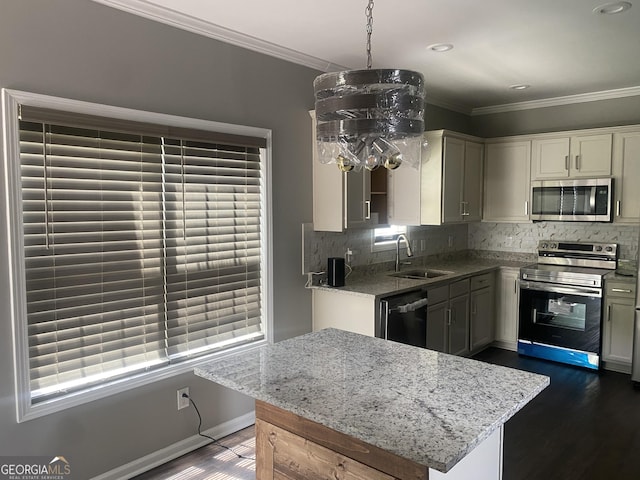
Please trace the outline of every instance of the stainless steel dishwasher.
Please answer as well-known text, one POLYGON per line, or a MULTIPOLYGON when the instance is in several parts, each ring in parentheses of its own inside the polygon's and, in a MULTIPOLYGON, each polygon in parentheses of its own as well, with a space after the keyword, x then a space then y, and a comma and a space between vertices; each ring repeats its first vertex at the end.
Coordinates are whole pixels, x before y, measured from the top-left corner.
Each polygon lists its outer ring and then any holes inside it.
POLYGON ((426 348, 426 330, 428 298, 426 290, 420 289, 380 299, 378 320, 375 331, 377 337, 415 346, 426 348))

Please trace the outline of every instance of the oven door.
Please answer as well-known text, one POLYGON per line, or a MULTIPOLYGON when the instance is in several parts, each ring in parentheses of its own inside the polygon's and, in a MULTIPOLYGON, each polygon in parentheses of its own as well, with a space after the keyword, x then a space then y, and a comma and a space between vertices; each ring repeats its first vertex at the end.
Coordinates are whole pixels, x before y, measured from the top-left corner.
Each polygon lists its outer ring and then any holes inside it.
POLYGON ((599 354, 600 350, 601 318, 602 310, 602 289, 567 286, 538 282, 520 281, 519 339, 549 345, 561 347, 599 354))

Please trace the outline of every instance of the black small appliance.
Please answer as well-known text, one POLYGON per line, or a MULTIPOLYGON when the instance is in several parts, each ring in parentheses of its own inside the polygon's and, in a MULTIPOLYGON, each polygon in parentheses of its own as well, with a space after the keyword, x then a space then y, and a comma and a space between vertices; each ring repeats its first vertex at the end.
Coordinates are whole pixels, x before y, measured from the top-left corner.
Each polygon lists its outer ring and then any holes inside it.
POLYGON ((345 262, 344 258, 338 257, 328 257, 327 277, 327 281, 329 286, 336 287, 341 287, 345 285, 345 262))

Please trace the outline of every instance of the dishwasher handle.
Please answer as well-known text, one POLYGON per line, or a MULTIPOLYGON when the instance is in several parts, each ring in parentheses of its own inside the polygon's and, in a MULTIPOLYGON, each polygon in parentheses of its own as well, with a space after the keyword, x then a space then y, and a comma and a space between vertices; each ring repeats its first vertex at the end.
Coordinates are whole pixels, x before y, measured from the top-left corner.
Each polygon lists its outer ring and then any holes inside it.
POLYGON ((391 312, 396 311, 399 313, 405 313, 412 312, 418 309, 428 305, 428 298, 423 298, 404 305, 397 306, 393 309, 390 310, 391 312))

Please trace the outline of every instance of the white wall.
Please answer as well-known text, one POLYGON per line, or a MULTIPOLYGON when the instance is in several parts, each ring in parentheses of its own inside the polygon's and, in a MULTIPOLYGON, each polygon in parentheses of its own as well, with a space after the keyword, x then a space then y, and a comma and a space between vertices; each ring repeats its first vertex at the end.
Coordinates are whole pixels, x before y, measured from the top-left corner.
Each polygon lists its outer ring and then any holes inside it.
MULTIPOLYGON (((130 108, 266 128, 273 130, 274 323, 276 341, 311 330, 311 301, 300 272, 300 223, 311 220, 311 139, 309 110, 313 105, 312 81, 318 72, 157 23, 86 0, 2 0, 0 18, 0 87, 15 89, 130 108)), ((192 409, 176 411, 176 389, 188 385, 202 412, 206 429, 251 411, 254 401, 188 374, 21 424, 15 421, 11 333, 7 279, 5 223, 0 227, 0 397, 0 455, 63 455, 70 461, 75 478, 88 479, 196 434, 197 419, 192 409)))

